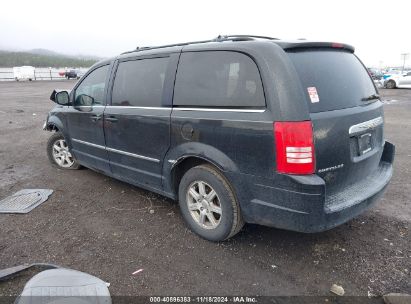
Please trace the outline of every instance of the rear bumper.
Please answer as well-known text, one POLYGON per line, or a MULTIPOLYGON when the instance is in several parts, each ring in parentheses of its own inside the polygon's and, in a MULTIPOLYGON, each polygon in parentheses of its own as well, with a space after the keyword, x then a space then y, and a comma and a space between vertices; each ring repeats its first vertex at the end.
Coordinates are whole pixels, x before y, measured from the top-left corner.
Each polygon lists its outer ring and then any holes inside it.
POLYGON ((316 175, 306 176, 295 176, 285 175, 274 181, 269 179, 240 177, 231 177, 238 180, 234 184, 241 186, 236 188, 244 219, 247 223, 253 223, 290 230, 309 233, 324 231, 330 229, 346 222, 360 214, 375 203, 383 194, 392 176, 395 147, 386 141, 383 154, 377 170, 362 181, 354 184, 337 193, 327 196, 326 185, 323 179, 316 175), (251 184, 244 180, 252 180, 251 184))

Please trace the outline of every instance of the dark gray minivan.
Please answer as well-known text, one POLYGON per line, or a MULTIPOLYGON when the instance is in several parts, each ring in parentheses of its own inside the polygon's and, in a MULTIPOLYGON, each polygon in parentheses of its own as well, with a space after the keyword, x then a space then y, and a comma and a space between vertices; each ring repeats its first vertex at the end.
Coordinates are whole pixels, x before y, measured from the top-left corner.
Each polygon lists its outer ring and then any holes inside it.
POLYGON ((246 222, 303 232, 317 232, 327 230, 351 219, 373 204, 383 193, 392 176, 395 146, 384 140, 384 127, 383 105, 367 70, 354 54, 354 48, 345 44, 301 40, 287 41, 267 37, 241 36, 220 36, 213 40, 137 49, 95 64, 70 91, 54 91, 50 98, 58 104, 48 115, 44 128, 54 132, 48 143, 48 155, 52 163, 60 168, 75 169, 84 166, 179 201, 182 214, 189 227, 201 237, 214 241, 224 240, 236 234, 246 222))

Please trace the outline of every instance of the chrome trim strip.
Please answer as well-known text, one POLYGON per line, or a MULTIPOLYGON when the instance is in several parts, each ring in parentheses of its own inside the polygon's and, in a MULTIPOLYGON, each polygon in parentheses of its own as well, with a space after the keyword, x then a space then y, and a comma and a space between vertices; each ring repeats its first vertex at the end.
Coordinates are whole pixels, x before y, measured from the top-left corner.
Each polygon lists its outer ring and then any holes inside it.
POLYGON ((115 106, 109 105, 105 107, 108 108, 115 108, 122 109, 120 108, 129 109, 138 109, 155 110, 170 110, 173 108, 169 107, 152 107, 134 106, 115 106))
POLYGON ((240 109, 220 108, 207 108, 187 107, 175 107, 174 106, 173 111, 193 111, 212 112, 234 112, 253 113, 262 113, 266 111, 266 109, 240 109))
POLYGON ((361 123, 354 125, 349 128, 349 134, 352 135, 369 129, 373 129, 377 127, 382 124, 383 124, 383 119, 381 116, 374 119, 361 123))
POLYGON ((72 106, 75 108, 94 108, 107 107, 104 105, 91 105, 87 106, 83 105, 84 106, 72 106))
POLYGON ((180 107, 182 108, 176 107, 154 107, 132 106, 113 106, 109 105, 111 106, 106 106, 106 108, 118 108, 133 109, 137 109, 158 110, 165 110, 186 111, 199 111, 220 112, 235 112, 254 113, 262 113, 266 111, 266 109, 241 109, 219 108, 210 108, 188 107, 180 107))
POLYGON ((260 121, 250 120, 242 119, 244 120, 238 119, 234 119, 220 118, 208 117, 210 118, 200 117, 192 117, 178 116, 174 116, 174 118, 182 119, 186 119, 207 120, 214 120, 225 121, 234 122, 232 121, 241 122, 260 123, 274 124, 273 123, 273 121, 260 121))
POLYGON ((106 146, 106 150, 112 152, 128 156, 133 157, 150 161, 155 162, 160 162, 160 160, 136 154, 124 151, 111 148, 107 147, 106 146))
POLYGON ((125 155, 128 156, 146 160, 154 162, 160 162, 160 160, 132 153, 124 151, 111 148, 95 144, 80 140, 72 138, 72 141, 79 143, 97 148, 106 150, 112 152, 125 155))
POLYGON ((84 141, 72 138, 72 141, 86 145, 91 146, 96 148, 105 149, 103 150, 107 149, 103 146, 99 145, 84 141))

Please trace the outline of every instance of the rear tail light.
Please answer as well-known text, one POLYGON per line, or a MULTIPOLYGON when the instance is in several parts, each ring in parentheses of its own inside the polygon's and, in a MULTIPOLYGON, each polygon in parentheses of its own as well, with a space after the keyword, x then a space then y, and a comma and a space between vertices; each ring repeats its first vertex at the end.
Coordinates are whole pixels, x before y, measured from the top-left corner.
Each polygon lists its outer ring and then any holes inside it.
POLYGON ((274 122, 274 132, 276 151, 277 171, 281 173, 292 174, 313 174, 315 170, 315 159, 313 139, 313 130, 311 121, 302 121, 298 122, 274 122))
POLYGON ((341 43, 332 43, 331 46, 333 48, 344 48, 344 45, 341 43))

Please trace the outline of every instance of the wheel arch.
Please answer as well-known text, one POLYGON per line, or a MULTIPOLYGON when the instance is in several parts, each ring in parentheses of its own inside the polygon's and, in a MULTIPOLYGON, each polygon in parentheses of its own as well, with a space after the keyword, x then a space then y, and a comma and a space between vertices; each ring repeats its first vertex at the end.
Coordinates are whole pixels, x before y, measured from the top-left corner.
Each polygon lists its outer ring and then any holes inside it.
POLYGON ((63 124, 61 120, 58 117, 54 116, 50 116, 47 121, 45 128, 45 130, 50 131, 63 132, 63 124))
POLYGON ((215 148, 201 143, 186 143, 179 147, 170 151, 166 156, 164 160, 163 171, 164 182, 163 185, 166 192, 172 193, 174 198, 178 199, 178 187, 182 177, 189 169, 202 164, 207 164, 218 170, 226 178, 229 183, 231 182, 225 172, 237 172, 238 169, 233 160, 229 158, 226 154, 215 148))

